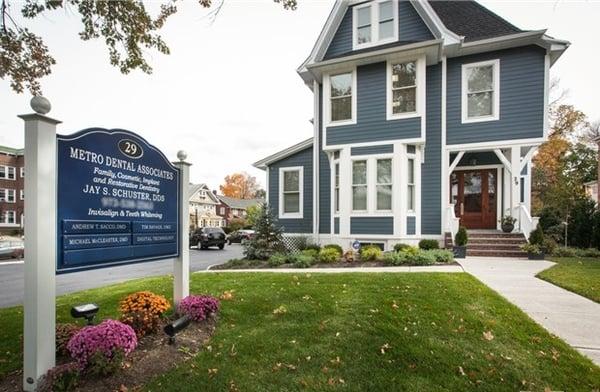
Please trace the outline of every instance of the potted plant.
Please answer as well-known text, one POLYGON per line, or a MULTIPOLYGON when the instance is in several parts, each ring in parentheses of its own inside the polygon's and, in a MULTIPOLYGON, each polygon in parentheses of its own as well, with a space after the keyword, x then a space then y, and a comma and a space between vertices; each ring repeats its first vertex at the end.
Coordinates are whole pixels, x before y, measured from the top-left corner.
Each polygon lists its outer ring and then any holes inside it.
POLYGON ((511 233, 514 229, 514 225, 517 220, 517 219, 509 215, 505 215, 500 219, 501 227, 502 231, 505 233, 511 233))
POLYGON ((545 257, 545 253, 546 249, 544 235, 542 228, 539 226, 531 232, 527 244, 522 245, 521 248, 524 252, 527 252, 529 260, 543 260, 545 257))
POLYGON ((468 235, 465 227, 461 226, 456 234, 453 249, 453 253, 455 258, 466 258, 466 252, 467 248, 466 247, 468 240, 468 235))

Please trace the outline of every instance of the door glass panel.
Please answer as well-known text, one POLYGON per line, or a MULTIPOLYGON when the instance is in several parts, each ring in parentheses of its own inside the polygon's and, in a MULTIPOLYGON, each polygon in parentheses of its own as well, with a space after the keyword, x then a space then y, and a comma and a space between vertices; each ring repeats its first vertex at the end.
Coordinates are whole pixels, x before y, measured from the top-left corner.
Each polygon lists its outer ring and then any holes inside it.
POLYGON ((477 213, 482 211, 482 177, 480 172, 465 172, 464 175, 464 211, 467 212, 477 213))
POLYGON ((450 191, 450 203, 453 203, 455 207, 455 216, 459 216, 460 212, 460 205, 459 207, 460 202, 458 200, 459 180, 458 176, 455 172, 451 174, 450 183, 451 186, 450 191))
POLYGON ((496 173, 492 171, 491 171, 489 172, 488 173, 488 211, 493 214, 495 212, 497 204, 496 201, 496 173))

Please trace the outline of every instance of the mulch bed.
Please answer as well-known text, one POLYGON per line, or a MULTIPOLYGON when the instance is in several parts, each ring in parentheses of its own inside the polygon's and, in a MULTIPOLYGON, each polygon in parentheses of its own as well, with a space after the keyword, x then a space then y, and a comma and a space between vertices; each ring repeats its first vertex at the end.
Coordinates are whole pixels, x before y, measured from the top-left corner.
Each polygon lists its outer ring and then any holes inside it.
MULTIPOLYGON (((162 331, 163 326, 173 320, 166 320, 157 333, 140 338, 138 346, 125 361, 121 370, 110 376, 82 376, 75 391, 97 392, 118 391, 138 391, 151 378, 161 374, 194 357, 203 347, 207 345, 216 328, 217 318, 212 317, 201 323, 192 322, 187 328, 176 335, 175 343, 171 345, 168 338, 162 331)), ((10 374, 0 381, 0 392, 9 392, 22 391, 22 370, 10 374)), ((57 364, 68 362, 66 358, 57 358, 57 364)))

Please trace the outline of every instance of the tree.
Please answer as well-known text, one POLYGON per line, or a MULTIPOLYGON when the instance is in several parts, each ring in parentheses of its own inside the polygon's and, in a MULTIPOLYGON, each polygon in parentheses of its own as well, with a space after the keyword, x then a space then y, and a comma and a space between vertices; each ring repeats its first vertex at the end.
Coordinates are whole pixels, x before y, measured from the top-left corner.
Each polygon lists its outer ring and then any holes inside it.
POLYGON ((247 259, 251 259, 265 260, 275 253, 281 252, 285 252, 285 246, 283 242, 283 229, 277 225, 277 220, 268 205, 264 205, 259 214, 255 226, 255 235, 244 243, 244 254, 247 259))
POLYGON ((246 211, 247 215, 246 216, 246 220, 248 225, 254 227, 256 224, 263 208, 263 204, 256 204, 258 205, 253 205, 248 207, 246 211))
MULTIPOLYGON (((160 5, 158 14, 154 17, 148 12, 142 0, 121 0, 117 1, 105 0, 25 0, 20 9, 20 13, 27 20, 38 18, 44 14, 63 9, 80 16, 83 27, 79 35, 82 40, 102 39, 107 46, 110 64, 117 67, 124 75, 137 69, 148 74, 152 73, 152 68, 146 58, 149 54, 146 50, 155 50, 163 54, 170 54, 169 47, 159 34, 167 19, 177 12, 176 0, 166 0, 160 5)), ((22 93, 26 87, 33 95, 41 95, 40 79, 51 73, 51 68, 56 62, 44 42, 43 38, 31 32, 27 27, 17 23, 12 5, 22 4, 12 0, 0 0, 0 78, 10 80, 11 88, 18 93, 22 93)), ((296 10, 297 0, 273 0, 288 10, 296 10)), ((203 8, 210 8, 213 4, 213 0, 197 0, 203 8)), ((220 0, 211 12, 213 18, 219 12, 224 0, 220 0)))
POLYGON ((230 197, 242 199, 251 199, 257 197, 257 195, 261 190, 257 182, 256 177, 250 175, 247 173, 244 172, 240 173, 236 173, 228 175, 224 178, 224 184, 220 186, 220 190, 223 195, 230 197))

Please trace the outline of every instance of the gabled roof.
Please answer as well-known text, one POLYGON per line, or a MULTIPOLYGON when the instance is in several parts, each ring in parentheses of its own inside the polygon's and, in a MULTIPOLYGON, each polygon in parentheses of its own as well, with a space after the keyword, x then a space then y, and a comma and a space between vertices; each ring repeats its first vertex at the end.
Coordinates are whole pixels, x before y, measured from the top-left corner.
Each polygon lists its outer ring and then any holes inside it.
POLYGON ((189 193, 188 193, 190 200, 198 191, 203 190, 205 190, 210 199, 212 199, 215 203, 219 203, 219 199, 217 197, 210 189, 205 183, 196 184, 190 183, 189 186, 189 193))
POLYGON ((275 162, 294 154, 307 148, 312 147, 313 143, 313 139, 312 137, 290 147, 280 151, 265 158, 254 163, 253 162, 253 166, 260 169, 266 169, 266 167, 275 162))
POLYGON ((20 155, 24 155, 24 149, 19 149, 6 146, 0 146, 0 153, 2 153, 20 156, 20 155))
POLYGON ((439 17, 446 27, 460 36, 464 37, 465 42, 473 41, 518 33, 523 31, 475 1, 471 0, 451 1, 428 0, 429 4, 439 17))
POLYGON ((247 209, 248 207, 264 203, 265 201, 264 199, 260 198, 246 199, 242 199, 230 197, 222 195, 217 195, 217 197, 222 203, 227 205, 231 208, 242 209, 247 209))

